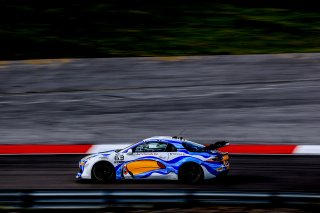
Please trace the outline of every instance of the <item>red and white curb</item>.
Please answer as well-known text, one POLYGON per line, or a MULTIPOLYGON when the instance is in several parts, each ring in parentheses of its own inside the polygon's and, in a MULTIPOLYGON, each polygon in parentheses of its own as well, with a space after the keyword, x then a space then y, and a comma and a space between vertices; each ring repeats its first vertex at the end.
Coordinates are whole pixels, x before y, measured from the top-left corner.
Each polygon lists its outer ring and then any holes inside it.
MULTIPOLYGON (((105 145, 0 145, 0 155, 30 154, 87 154, 100 152, 117 149, 121 149, 126 147, 131 144, 107 144, 105 145)), ((271 154, 269 155, 277 154, 282 155, 280 154, 289 155, 295 154, 316 155, 320 155, 320 145, 273 145, 259 144, 255 145, 251 144, 233 144, 218 150, 220 150, 232 154, 262 154, 260 155, 271 154)))

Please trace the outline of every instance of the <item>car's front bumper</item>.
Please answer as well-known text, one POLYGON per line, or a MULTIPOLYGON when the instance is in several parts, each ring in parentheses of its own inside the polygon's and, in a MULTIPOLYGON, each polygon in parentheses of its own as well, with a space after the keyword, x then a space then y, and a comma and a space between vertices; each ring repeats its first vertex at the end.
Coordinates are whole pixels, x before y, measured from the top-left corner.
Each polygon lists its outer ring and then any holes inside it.
POLYGON ((79 169, 75 177, 76 177, 77 180, 87 179, 91 179, 91 168, 87 165, 85 164, 89 164, 85 161, 80 161, 79 164, 79 169))

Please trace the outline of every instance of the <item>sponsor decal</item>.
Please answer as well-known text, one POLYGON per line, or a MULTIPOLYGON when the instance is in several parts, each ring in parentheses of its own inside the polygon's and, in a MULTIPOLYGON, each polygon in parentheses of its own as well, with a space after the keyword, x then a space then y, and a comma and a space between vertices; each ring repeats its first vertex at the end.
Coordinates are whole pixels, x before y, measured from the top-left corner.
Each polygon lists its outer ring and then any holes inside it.
POLYGON ((181 153, 178 152, 174 153, 169 153, 169 155, 176 156, 184 156, 185 154, 186 153, 181 153))
POLYGON ((134 154, 139 156, 142 155, 155 156, 160 154, 157 152, 137 152, 134 154))

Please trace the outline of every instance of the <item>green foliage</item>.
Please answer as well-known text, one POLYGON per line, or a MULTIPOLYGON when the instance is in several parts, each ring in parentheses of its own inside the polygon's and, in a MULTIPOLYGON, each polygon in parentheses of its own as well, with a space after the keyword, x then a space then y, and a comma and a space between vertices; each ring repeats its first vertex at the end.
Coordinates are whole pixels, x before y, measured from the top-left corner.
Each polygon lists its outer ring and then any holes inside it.
POLYGON ((195 55, 230 54, 247 54, 297 52, 320 52, 320 12, 306 1, 292 1, 287 4, 278 4, 271 0, 263 1, 259 4, 252 0, 235 1, 229 0, 222 1, 206 0, 191 1, 186 0, 136 1, 101 1, 97 2, 89 1, 53 1, 49 2, 5 0, 0 0, 0 59, 52 58, 71 57, 107 57, 140 56, 195 55))

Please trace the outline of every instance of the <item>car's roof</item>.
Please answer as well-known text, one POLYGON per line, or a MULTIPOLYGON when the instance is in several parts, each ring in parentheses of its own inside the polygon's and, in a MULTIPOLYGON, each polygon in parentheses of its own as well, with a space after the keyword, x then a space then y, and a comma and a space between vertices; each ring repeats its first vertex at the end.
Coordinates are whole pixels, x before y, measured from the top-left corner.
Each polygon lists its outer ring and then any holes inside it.
POLYGON ((160 141, 172 144, 173 145, 178 149, 185 149, 184 145, 183 144, 184 142, 191 143, 195 145, 198 144, 196 145, 204 146, 204 145, 191 141, 179 136, 152 136, 154 137, 147 138, 140 142, 141 143, 145 142, 149 142, 160 141))
POLYGON ((162 141, 171 142, 180 143, 185 141, 189 141, 183 138, 184 137, 172 136, 152 136, 154 137, 147 138, 143 140, 144 142, 153 141, 162 141))
MULTIPOLYGON (((185 149, 183 142, 190 142, 194 144, 199 144, 194 142, 193 142, 189 140, 184 139, 183 137, 177 136, 152 136, 154 137, 147 138, 137 143, 133 144, 130 146, 123 149, 122 151, 126 152, 128 150, 136 146, 137 146, 142 143, 147 142, 156 142, 154 141, 160 142, 158 141, 169 143, 173 145, 178 149, 185 149)), ((201 145, 200 143, 199 145, 201 145)))

